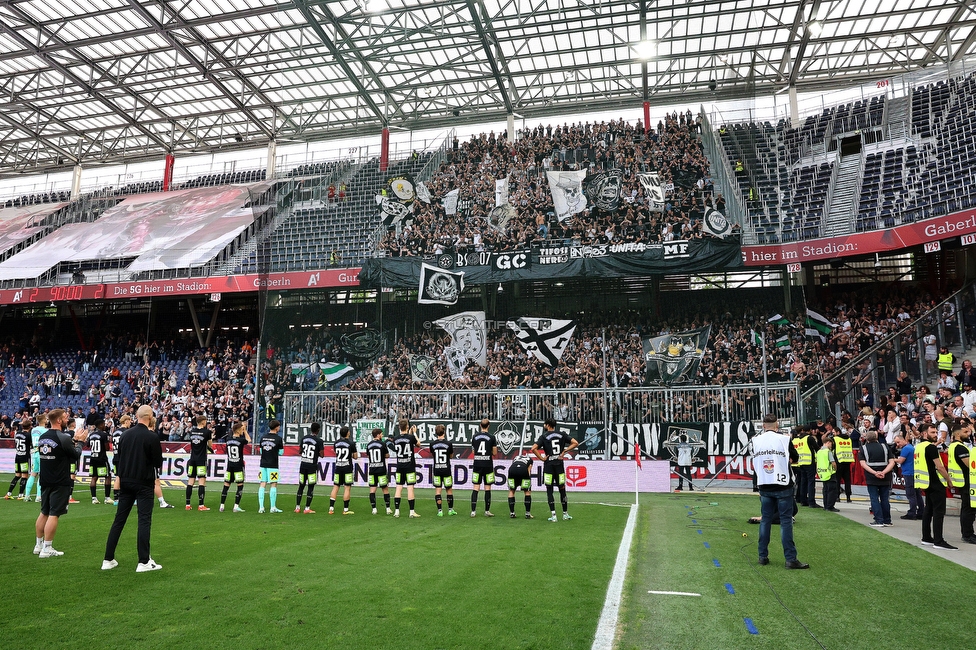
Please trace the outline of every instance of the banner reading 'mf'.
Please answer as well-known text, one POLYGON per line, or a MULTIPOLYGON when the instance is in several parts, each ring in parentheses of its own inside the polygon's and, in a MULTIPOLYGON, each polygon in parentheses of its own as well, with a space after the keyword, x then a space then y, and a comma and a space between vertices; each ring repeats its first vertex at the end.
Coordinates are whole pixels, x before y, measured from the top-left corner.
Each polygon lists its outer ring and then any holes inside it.
POLYGON ((693 381, 709 338, 710 325, 703 328, 643 339, 646 384, 651 385, 659 384, 670 385, 674 383, 689 382, 693 381))

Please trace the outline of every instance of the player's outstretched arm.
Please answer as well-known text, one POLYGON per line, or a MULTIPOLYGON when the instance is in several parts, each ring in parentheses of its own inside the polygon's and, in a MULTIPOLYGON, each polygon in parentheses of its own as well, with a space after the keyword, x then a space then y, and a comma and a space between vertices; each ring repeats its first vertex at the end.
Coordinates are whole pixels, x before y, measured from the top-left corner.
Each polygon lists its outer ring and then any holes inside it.
POLYGON ((563 455, 564 455, 572 451, 576 448, 578 447, 579 443, 574 437, 571 441, 570 445, 563 451, 563 455))

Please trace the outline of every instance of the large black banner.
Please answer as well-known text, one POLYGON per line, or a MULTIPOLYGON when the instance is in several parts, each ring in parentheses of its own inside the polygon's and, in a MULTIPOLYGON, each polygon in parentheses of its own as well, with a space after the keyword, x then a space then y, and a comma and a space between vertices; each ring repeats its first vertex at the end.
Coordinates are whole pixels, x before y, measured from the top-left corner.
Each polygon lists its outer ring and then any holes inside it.
MULTIPOLYGON (((601 422, 559 422, 556 427, 581 443, 573 456, 581 460, 607 458, 607 451, 611 460, 633 459, 635 444, 639 444, 644 457, 675 461, 680 450, 690 450, 694 466, 704 467, 714 463, 716 458, 728 458, 744 453, 749 440, 757 433, 751 421, 735 422, 628 424, 614 424, 608 437, 601 422)), ((521 450, 526 453, 542 434, 543 422, 536 420, 491 420, 488 431, 496 436, 500 457, 511 459, 521 450)), ((434 419, 418 419, 410 422, 417 427, 417 437, 424 449, 434 439, 436 426, 442 424, 446 426, 446 439, 452 443, 459 457, 466 458, 471 456, 471 439, 480 429, 480 420, 463 421, 434 419)), ((285 442, 292 445, 309 432, 310 423, 290 424, 286 426, 285 442)), ((338 438, 339 424, 322 423, 322 438, 330 444, 338 438)))
MULTIPOLYGON (((482 285, 521 280, 560 279, 579 277, 606 278, 706 272, 743 268, 741 245, 737 239, 709 239, 670 241, 663 244, 627 243, 590 246, 554 246, 535 249, 529 253, 524 252, 487 254, 484 261, 472 256, 463 256, 464 280, 466 285, 482 285), (476 261, 483 261, 478 266, 470 263, 476 261)), ((415 288, 419 285, 422 263, 434 261, 441 269, 453 269, 457 264, 457 255, 445 253, 434 260, 417 257, 374 258, 366 260, 357 279, 363 288, 415 288)))

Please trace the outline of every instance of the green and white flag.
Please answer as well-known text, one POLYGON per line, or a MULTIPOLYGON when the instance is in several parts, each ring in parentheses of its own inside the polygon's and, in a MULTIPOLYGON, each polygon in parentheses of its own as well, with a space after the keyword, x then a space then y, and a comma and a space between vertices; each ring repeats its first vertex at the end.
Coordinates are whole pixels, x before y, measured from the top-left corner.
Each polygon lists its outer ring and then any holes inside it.
POLYGON ((778 326, 787 325, 791 322, 786 318, 778 313, 767 319, 767 322, 778 326))
POLYGON ((346 375, 355 372, 355 370, 351 365, 340 363, 329 362, 320 364, 321 370, 326 379, 330 382, 336 381, 346 375))
POLYGON ((805 323, 808 327, 812 327, 818 331, 823 335, 829 335, 836 326, 838 325, 831 322, 824 316, 812 310, 807 309, 805 323))
POLYGON ((763 342, 762 337, 759 333, 754 330, 751 330, 751 342, 755 345, 761 347, 763 346, 763 342))
POLYGON ((827 342, 825 337, 817 328, 809 327, 805 329, 805 335, 809 338, 818 338, 822 342, 827 342))
POLYGON ((790 340, 788 335, 784 335, 776 340, 775 344, 778 349, 785 350, 791 350, 790 340))

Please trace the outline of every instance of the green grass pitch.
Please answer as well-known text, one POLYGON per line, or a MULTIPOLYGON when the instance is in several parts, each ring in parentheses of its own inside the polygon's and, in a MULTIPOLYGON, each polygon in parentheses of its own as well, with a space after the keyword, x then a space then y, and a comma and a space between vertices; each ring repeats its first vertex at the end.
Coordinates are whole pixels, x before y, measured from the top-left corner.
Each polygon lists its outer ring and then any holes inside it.
MULTIPOLYGON (((155 573, 135 574, 135 513, 131 516, 117 554, 121 566, 107 573, 99 570, 114 507, 90 504, 83 486, 75 490, 79 503, 64 517, 55 544, 66 556, 41 561, 31 554, 36 504, 0 501, 0 574, 11 598, 0 614, 0 648, 186 647, 229 648, 319 647, 348 649, 415 648, 590 648, 629 509, 597 503, 629 504, 633 495, 570 494, 572 521, 546 522, 545 491, 534 493, 534 521, 523 520, 520 494, 515 521, 508 519, 505 491, 493 493, 494 519, 468 517, 469 491, 457 493, 457 517, 437 518, 431 491, 418 491, 419 520, 370 515, 365 488, 353 489, 354 516, 327 515, 328 486, 320 485, 314 501, 315 515, 295 515, 292 485, 279 493, 280 515, 257 515, 256 486, 247 485, 242 514, 218 513, 219 483, 208 485, 209 513, 182 510, 183 491, 167 489, 166 496, 178 509, 154 512, 153 556, 165 569, 155 573)), ((643 495, 624 591, 616 648, 820 648, 834 648, 969 647, 962 616, 951 615, 949 605, 976 599, 976 582, 969 570, 834 514, 802 509, 795 533, 801 559, 812 564, 811 571, 785 571, 775 527, 770 566, 756 566, 757 527, 744 521, 759 510, 755 495, 643 495), (701 597, 650 595, 648 590, 699 592, 701 597), (745 619, 753 621, 758 634, 748 632, 745 619)))
POLYGON ((418 491, 418 520, 408 519, 404 497, 401 519, 370 513, 366 488, 353 488, 353 516, 327 515, 329 486, 317 486, 312 515, 294 514, 294 487, 282 488, 277 501, 285 513, 257 515, 256 485, 248 485, 242 504, 245 513, 218 512, 220 482, 207 485, 210 512, 184 511, 183 491, 165 490, 166 497, 177 509, 154 511, 152 554, 162 571, 136 574, 136 512, 131 514, 116 555, 120 567, 103 573, 100 566, 115 507, 91 504, 87 490, 79 486, 74 493, 81 502, 62 517, 54 545, 66 555, 42 560, 33 555, 33 522, 40 509, 33 503, 0 500, 0 570, 14 600, 0 612, 0 648, 91 648, 106 644, 121 648, 251 648, 306 647, 355 649, 512 648, 590 648, 628 512, 627 508, 571 503, 574 520, 549 523, 544 491, 534 495, 534 520, 524 520, 521 493, 517 499, 517 520, 508 519, 507 490, 493 492, 493 520, 481 515, 469 519, 469 491, 459 492, 455 506, 459 516, 438 518, 431 491, 418 491))

